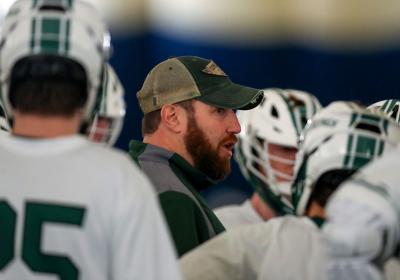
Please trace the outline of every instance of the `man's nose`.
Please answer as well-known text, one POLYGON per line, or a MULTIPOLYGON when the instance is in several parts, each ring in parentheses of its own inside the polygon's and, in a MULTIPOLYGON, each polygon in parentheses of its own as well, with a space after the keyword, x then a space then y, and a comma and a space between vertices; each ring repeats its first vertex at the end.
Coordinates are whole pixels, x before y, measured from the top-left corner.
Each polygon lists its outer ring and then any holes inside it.
POLYGON ((230 111, 229 120, 229 124, 227 130, 227 132, 231 133, 236 134, 240 133, 241 129, 241 127, 238 119, 237 116, 233 110, 230 111))

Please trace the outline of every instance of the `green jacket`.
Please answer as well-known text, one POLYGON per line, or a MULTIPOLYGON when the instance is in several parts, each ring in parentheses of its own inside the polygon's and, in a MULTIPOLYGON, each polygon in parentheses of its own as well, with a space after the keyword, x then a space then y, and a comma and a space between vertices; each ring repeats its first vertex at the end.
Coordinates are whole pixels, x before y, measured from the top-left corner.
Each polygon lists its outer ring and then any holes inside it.
POLYGON ((213 183, 205 174, 196 169, 181 157, 177 154, 159 147, 137 141, 130 141, 129 153, 147 175, 152 182, 159 196, 161 206, 167 222, 179 256, 192 249, 225 230, 222 224, 200 195, 198 191, 206 188, 213 183))

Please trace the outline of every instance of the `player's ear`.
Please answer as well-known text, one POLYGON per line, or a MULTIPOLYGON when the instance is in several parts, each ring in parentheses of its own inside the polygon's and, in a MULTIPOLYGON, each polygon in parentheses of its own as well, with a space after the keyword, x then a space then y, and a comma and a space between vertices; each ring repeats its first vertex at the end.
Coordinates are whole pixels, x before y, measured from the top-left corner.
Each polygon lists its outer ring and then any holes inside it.
POLYGON ((174 104, 167 104, 162 107, 160 112, 161 116, 161 120, 163 124, 164 124, 166 128, 176 133, 181 133, 186 126, 186 113, 183 108, 174 104))

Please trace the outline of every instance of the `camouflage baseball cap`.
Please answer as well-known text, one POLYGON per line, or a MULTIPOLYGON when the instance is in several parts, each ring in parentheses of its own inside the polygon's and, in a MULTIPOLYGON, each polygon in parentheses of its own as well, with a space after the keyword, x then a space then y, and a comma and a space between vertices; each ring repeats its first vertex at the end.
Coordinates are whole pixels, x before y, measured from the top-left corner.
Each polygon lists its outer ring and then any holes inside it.
POLYGON ((263 100, 263 91, 258 89, 243 86, 233 83, 225 73, 213 61, 193 56, 182 56, 168 59, 155 66, 146 77, 142 89, 136 94, 142 111, 146 114, 159 109, 164 105, 168 104, 172 104, 191 99, 196 99, 205 103, 216 107, 234 109, 247 110, 255 107, 263 100))

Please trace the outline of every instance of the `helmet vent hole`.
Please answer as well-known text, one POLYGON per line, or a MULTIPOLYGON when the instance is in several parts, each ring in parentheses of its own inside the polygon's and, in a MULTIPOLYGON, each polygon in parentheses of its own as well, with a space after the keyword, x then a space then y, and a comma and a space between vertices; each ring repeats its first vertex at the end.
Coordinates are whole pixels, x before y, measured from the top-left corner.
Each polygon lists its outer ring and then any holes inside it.
POLYGON ((276 118, 279 118, 279 115, 277 110, 275 106, 272 106, 271 111, 271 115, 276 118))
POLYGON ((308 119, 306 117, 302 116, 301 119, 301 123, 303 127, 307 124, 308 119))
POLYGON ((65 8, 63 6, 47 4, 42 6, 39 9, 39 11, 49 11, 62 12, 62 13, 66 12, 65 8))
POLYGON ((399 105, 397 105, 399 104, 395 105, 392 111, 391 117, 394 118, 398 115, 399 109, 399 105))
POLYGON ((380 127, 377 126, 372 124, 366 123, 360 123, 356 125, 356 128, 362 130, 364 130, 372 132, 379 134, 381 134, 381 130, 380 127))

